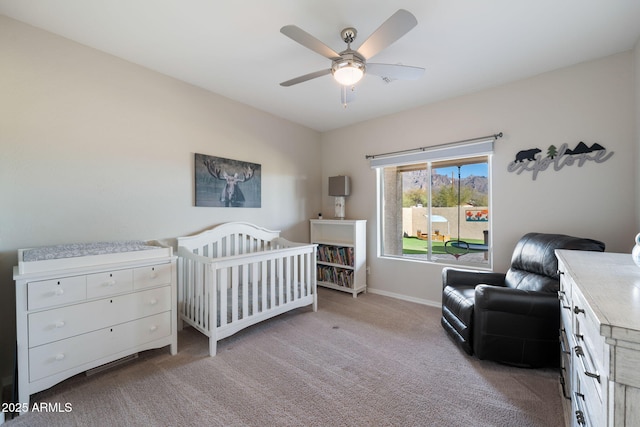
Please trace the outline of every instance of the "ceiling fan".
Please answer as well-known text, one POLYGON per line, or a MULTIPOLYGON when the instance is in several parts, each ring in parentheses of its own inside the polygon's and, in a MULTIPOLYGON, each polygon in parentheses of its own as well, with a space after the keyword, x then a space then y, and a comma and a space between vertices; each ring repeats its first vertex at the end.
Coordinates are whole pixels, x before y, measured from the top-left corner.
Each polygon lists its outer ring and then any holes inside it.
POLYGON ((281 28, 280 32, 298 43, 331 60, 330 68, 303 75, 280 83, 281 86, 287 87, 326 75, 332 74, 335 80, 341 85, 342 99, 342 104, 346 104, 354 99, 355 85, 367 74, 377 75, 387 82, 394 80, 415 80, 422 76, 424 68, 394 64, 368 63, 367 61, 403 36, 418 24, 414 15, 401 8, 390 17, 362 43, 356 51, 351 48, 351 43, 355 40, 357 33, 356 29, 351 27, 346 28, 341 31, 341 38, 347 45, 347 49, 338 53, 310 34, 294 25, 288 25, 281 28))

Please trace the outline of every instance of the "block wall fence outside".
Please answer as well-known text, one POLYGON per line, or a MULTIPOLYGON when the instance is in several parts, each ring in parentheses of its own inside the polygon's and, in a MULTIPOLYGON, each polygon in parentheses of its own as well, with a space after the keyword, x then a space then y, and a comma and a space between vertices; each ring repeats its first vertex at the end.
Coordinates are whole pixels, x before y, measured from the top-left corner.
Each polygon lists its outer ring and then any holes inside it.
MULTIPOLYGON (((438 230, 440 235, 453 237, 457 236, 458 230, 458 222, 460 222, 460 236, 469 239, 473 239, 484 240, 484 231, 489 229, 489 222, 485 221, 466 221, 466 212, 469 210, 477 211, 488 210, 488 207, 461 206, 459 212, 457 207, 442 207, 432 208, 432 214, 446 218, 449 222, 432 222, 432 233, 438 230)), ((410 237, 416 237, 419 231, 426 234, 428 230, 427 217, 427 207, 405 207, 403 210, 403 233, 410 237)))

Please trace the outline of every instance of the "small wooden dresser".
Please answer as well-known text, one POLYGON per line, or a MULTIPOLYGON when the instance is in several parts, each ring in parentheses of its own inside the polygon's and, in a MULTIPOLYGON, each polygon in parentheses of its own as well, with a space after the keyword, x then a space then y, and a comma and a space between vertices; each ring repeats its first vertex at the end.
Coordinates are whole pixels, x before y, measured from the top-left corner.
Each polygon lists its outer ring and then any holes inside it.
POLYGON ((564 250, 556 250, 561 277, 560 292, 561 315, 562 379, 565 397, 571 401, 569 417, 571 426, 640 426, 640 268, 634 264, 630 254, 622 254, 564 250))
POLYGON ((176 278, 175 261, 171 248, 147 246, 136 251, 126 251, 133 246, 123 245, 121 252, 116 252, 26 261, 27 250, 19 250, 19 265, 14 268, 14 278, 16 282, 16 315, 18 362, 18 391, 20 404, 27 408, 31 394, 48 388, 74 375, 144 350, 170 345, 171 355, 177 352, 176 278))

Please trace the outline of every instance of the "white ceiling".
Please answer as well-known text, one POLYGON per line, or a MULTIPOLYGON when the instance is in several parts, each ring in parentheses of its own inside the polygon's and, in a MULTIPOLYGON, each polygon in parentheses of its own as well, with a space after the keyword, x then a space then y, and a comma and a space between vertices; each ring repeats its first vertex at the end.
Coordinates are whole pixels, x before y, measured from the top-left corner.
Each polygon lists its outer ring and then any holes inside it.
POLYGON ((322 0, 22 0, 0 0, 0 13, 192 84, 320 131, 326 131, 559 68, 631 49, 640 38, 640 0, 322 0), (340 88, 329 75, 290 87, 281 87, 279 83, 297 76, 331 67, 329 60, 301 46, 279 32, 283 25, 295 24, 339 52, 345 48, 339 31, 351 25, 359 32, 353 47, 357 48, 376 28, 400 7, 417 16, 418 25, 401 39, 376 56, 373 62, 410 65, 426 68, 421 80, 384 82, 381 78, 368 74, 358 86, 356 100, 345 109, 340 102, 340 88))

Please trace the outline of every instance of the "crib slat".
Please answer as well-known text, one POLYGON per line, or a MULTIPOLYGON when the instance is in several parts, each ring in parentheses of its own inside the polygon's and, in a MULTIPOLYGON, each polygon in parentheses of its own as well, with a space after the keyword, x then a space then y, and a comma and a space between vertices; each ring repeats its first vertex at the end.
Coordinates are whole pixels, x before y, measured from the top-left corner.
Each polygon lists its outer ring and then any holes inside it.
POLYGON ((200 263, 198 270, 200 270, 202 277, 201 296, 201 300, 199 306, 200 310, 199 311, 200 319, 199 323, 205 330, 209 330, 210 326, 209 311, 209 301, 210 297, 209 292, 209 270, 207 265, 200 263))
POLYGON ((312 267, 314 270, 315 268, 311 262, 311 257, 316 258, 315 253, 305 254, 304 259, 305 276, 304 283, 304 296, 310 295, 311 291, 311 284, 314 280, 311 271, 312 267))
POLYGON ((277 260, 273 259, 269 261, 270 267, 270 278, 269 282, 270 290, 270 308, 273 309, 276 305, 276 261, 277 260))
POLYGON ((251 273, 252 293, 252 315, 256 315, 259 312, 258 307, 258 295, 259 286, 260 282, 258 278, 258 271, 259 263, 255 262, 251 264, 252 269, 251 273))
POLYGON ((196 284, 194 305, 194 315, 193 313, 194 319, 198 324, 202 324, 202 317, 201 308, 202 304, 201 297, 201 291, 202 287, 201 283, 203 283, 202 269, 201 265, 196 264, 196 268, 194 270, 194 279, 196 284))
POLYGON ((228 279, 228 268, 224 268, 217 270, 219 275, 218 277, 217 290, 219 289, 219 299, 217 308, 219 313, 220 313, 218 322, 220 327, 221 327, 227 324, 227 307, 226 300, 227 302, 228 279))
POLYGON ((238 320, 238 310, 239 306, 238 301, 238 267, 239 266, 235 265, 231 267, 231 285, 232 299, 231 301, 232 317, 231 321, 234 322, 238 320))
POLYGON ((277 277, 278 285, 278 305, 279 305, 283 304, 284 298, 284 279, 283 258, 279 258, 276 260, 278 271, 277 277))
POLYGON ((188 317, 196 322, 197 320, 195 317, 195 312, 196 296, 194 287, 197 282, 196 280, 195 263, 190 261, 189 266, 189 289, 188 302, 189 300, 188 317))
POLYGON ((305 253, 301 255, 300 268, 301 269, 300 274, 300 297, 302 298, 306 296, 307 294, 306 290, 307 278, 308 273, 307 272, 307 256, 309 256, 305 253))
POLYGON ((224 239, 225 244, 224 247, 224 252, 222 255, 222 257, 226 257, 232 255, 232 251, 231 251, 233 236, 235 235, 230 235, 229 237, 225 238, 224 239))
POLYGON ((293 258, 294 257, 290 256, 284 259, 284 267, 286 271, 284 279, 285 279, 285 292, 284 303, 290 302, 292 299, 292 284, 294 280, 292 272, 293 264, 293 258))
POLYGON ((245 318, 249 316, 248 306, 250 294, 249 289, 249 283, 248 264, 242 264, 242 278, 241 276, 242 282, 242 318, 245 318))
POLYGON ((200 264, 199 269, 200 273, 202 277, 202 285, 200 288, 200 302, 199 307, 200 319, 200 323, 206 331, 209 327, 209 322, 207 309, 209 297, 209 286, 207 281, 207 266, 204 264, 200 264))
POLYGON ((298 273, 298 268, 300 263, 301 257, 301 255, 295 255, 291 258, 293 258, 293 270, 294 268, 293 277, 293 290, 294 294, 293 299, 295 300, 300 298, 300 280, 298 276, 299 272, 298 273))
POLYGON ((259 279, 259 283, 261 283, 262 298, 261 301, 261 311, 267 310, 268 302, 267 297, 268 281, 267 268, 268 264, 267 261, 260 261, 261 269, 261 273, 259 279))

